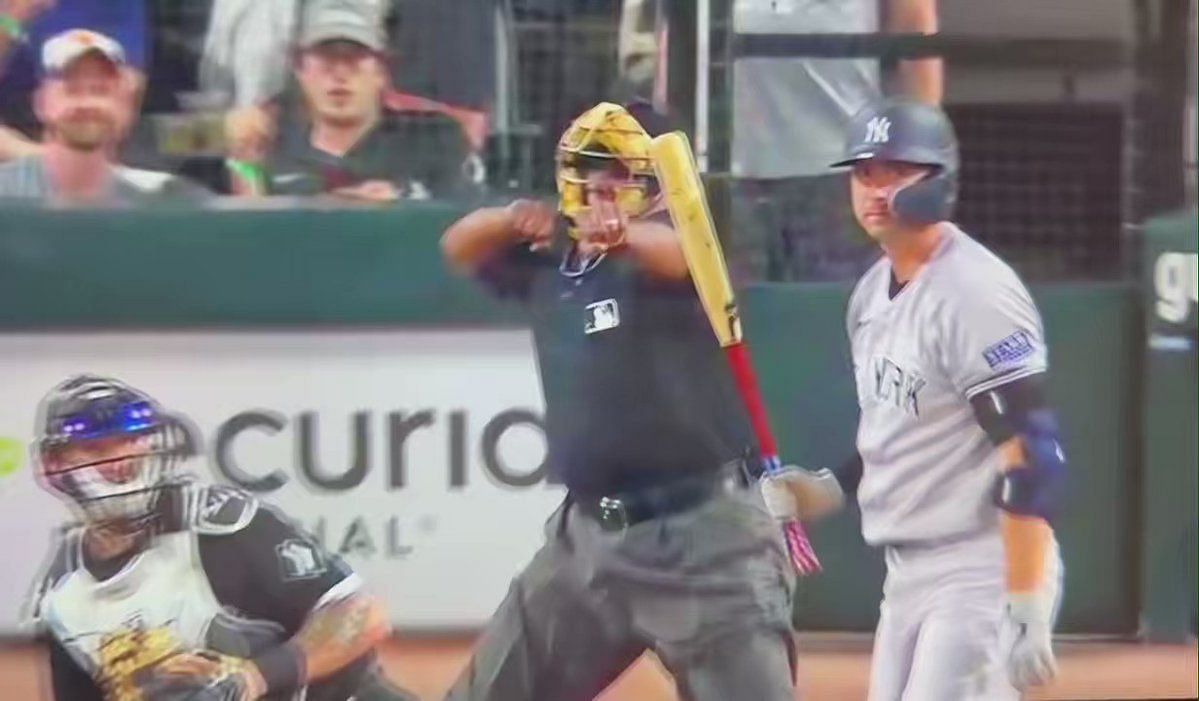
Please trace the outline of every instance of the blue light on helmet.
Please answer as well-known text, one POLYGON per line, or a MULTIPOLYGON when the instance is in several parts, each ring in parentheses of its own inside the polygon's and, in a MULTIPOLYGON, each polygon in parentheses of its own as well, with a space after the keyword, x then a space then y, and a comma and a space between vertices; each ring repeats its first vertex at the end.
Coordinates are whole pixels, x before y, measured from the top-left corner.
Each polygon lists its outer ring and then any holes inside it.
POLYGON ((60 438, 67 440, 82 440, 129 434, 135 434, 157 427, 161 422, 152 405, 144 401, 136 401, 115 406, 96 406, 88 411, 76 413, 62 418, 59 424, 60 438))

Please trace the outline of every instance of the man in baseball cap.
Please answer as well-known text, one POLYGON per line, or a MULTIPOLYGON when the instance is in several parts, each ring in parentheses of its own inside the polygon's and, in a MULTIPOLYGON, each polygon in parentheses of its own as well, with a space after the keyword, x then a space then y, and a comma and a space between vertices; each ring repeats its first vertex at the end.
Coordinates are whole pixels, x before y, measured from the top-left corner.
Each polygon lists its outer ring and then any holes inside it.
POLYGON ((262 163, 257 187, 247 187, 242 172, 254 173, 255 168, 247 169, 235 152, 231 163, 237 192, 245 194, 328 195, 343 201, 384 203, 404 199, 424 199, 472 194, 474 187, 468 172, 469 145, 459 125, 450 118, 434 113, 390 112, 382 100, 390 81, 385 55, 387 46, 380 16, 354 3, 317 3, 304 15, 293 72, 302 92, 305 111, 300 128, 280 129, 278 144, 257 159, 262 163))
POLYGON ((44 129, 42 151, 0 165, 0 197, 48 200, 55 203, 96 205, 138 202, 148 197, 199 197, 203 190, 169 174, 126 168, 114 162, 117 148, 136 116, 137 89, 135 76, 127 64, 125 51, 119 42, 98 32, 80 28, 67 30, 51 37, 43 44, 41 58, 42 79, 33 96, 35 112, 44 129))
POLYGON ((105 35, 85 29, 72 29, 53 36, 42 46, 41 67, 43 75, 42 85, 35 94, 35 112, 47 131, 58 131, 61 137, 76 148, 87 151, 114 145, 132 122, 133 86, 126 68, 125 52, 117 41, 105 35))
POLYGON ((127 70, 133 75, 136 88, 140 91, 144 85, 147 51, 151 39, 147 3, 141 1, 115 0, 0 0, 0 120, 7 132, 0 134, 0 162, 36 152, 41 146, 33 140, 40 138, 41 126, 33 109, 33 95, 42 76, 41 52, 47 40, 67 30, 78 28, 86 28, 114 38, 122 47, 127 70))

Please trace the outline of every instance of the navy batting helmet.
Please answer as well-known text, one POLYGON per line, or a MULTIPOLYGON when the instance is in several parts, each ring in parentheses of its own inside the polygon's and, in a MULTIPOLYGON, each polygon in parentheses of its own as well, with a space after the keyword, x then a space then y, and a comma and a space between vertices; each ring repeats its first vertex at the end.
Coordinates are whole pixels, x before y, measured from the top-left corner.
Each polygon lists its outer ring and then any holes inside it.
POLYGON ((912 225, 930 224, 947 219, 951 216, 957 198, 959 163, 958 143, 950 120, 940 108, 908 99, 891 98, 868 106, 854 116, 848 127, 845 157, 831 166, 848 166, 865 160, 878 159, 933 166, 936 170, 927 177, 897 191, 891 203, 892 209, 901 220, 912 225))

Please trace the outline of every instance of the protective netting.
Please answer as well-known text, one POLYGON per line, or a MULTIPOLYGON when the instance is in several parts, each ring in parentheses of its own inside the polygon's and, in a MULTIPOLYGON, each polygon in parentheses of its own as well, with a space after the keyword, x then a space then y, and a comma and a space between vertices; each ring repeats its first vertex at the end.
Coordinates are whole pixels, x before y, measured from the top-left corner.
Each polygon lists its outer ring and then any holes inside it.
POLYGON ((962 145, 962 180, 958 219, 963 227, 1019 269, 1027 277, 1042 279, 1110 277, 1120 273, 1123 176, 1121 167, 1122 113, 1118 108, 1082 105, 971 105, 950 109, 962 145))

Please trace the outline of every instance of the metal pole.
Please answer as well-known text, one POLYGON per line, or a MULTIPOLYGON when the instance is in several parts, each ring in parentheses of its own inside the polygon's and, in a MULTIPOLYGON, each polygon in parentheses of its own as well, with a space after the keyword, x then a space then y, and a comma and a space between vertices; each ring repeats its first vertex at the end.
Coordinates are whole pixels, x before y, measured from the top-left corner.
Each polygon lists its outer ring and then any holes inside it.
POLYGON ((695 106, 695 140, 696 162, 701 173, 707 172, 709 143, 709 103, 710 97, 709 74, 711 60, 710 51, 710 37, 711 15, 710 0, 696 0, 696 45, 695 106))
POLYGON ((1187 53, 1188 53, 1187 93, 1184 122, 1184 175, 1186 202, 1194 206, 1197 196, 1197 159, 1199 152, 1197 145, 1199 125, 1199 103, 1196 92, 1196 82, 1199 71, 1199 56, 1197 56, 1197 34, 1199 34, 1199 12, 1197 12, 1197 3, 1192 0, 1189 5, 1187 53))

